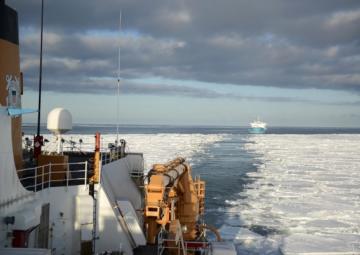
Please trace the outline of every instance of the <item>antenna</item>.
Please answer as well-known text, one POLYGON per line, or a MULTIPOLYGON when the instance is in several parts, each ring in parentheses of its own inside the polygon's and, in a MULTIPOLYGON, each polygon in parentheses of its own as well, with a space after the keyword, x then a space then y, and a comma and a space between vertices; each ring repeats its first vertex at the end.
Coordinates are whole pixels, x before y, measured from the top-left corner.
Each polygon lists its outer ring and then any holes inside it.
POLYGON ((116 144, 119 144, 119 106, 120 88, 120 81, 121 83, 120 77, 121 63, 120 59, 121 55, 121 49, 120 45, 121 31, 122 12, 120 9, 119 26, 119 35, 118 60, 118 64, 117 83, 117 115, 116 134, 116 144))

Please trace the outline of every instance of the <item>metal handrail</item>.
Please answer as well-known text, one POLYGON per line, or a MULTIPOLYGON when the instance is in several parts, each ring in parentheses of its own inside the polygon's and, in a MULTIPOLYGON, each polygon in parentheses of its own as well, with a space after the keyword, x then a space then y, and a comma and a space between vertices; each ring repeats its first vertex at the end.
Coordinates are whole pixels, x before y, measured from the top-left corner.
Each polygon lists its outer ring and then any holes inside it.
POLYGON ((51 187, 54 183, 65 183, 66 187, 73 185, 84 185, 86 189, 88 182, 87 177, 88 167, 88 163, 86 160, 85 162, 59 163, 50 163, 46 165, 39 166, 18 170, 17 172, 24 176, 24 177, 19 176, 19 178, 22 183, 24 188, 32 190, 35 192, 51 187), (63 175, 63 177, 58 178, 54 178, 54 175, 63 175), (61 168, 62 166, 64 170, 53 169, 57 168, 61 168), (76 169, 75 166, 79 166, 76 169))
MULTIPOLYGON (((168 244, 171 243, 176 244, 176 240, 174 239, 168 239, 163 237, 165 233, 162 229, 158 235, 158 249, 157 253, 158 255, 162 255, 165 250, 168 249, 176 249, 178 250, 178 254, 180 254, 181 249, 180 245, 174 245, 172 246, 168 244)), ((210 242, 190 241, 184 241, 184 248, 186 252, 193 252, 198 251, 198 248, 201 248, 204 255, 208 255, 211 250, 211 244, 210 242), (199 247, 197 248, 192 248, 191 245, 197 245, 198 243, 199 247)))
MULTIPOLYGON (((184 241, 185 248, 184 246, 184 248, 186 252, 193 252, 198 251, 199 247, 201 249, 204 255, 209 253, 211 249, 211 243, 209 242, 204 242, 188 241, 184 241), (193 248, 192 249, 191 244, 197 244, 201 245, 197 248, 193 248)), ((181 246, 180 248, 180 245, 174 245, 172 246, 168 244, 166 246, 165 244, 169 242, 174 243, 175 243, 175 240, 173 239, 162 239, 161 245, 159 242, 158 253, 158 255, 162 255, 163 252, 167 249, 177 249, 180 255, 181 246)))
POLYGON ((108 150, 102 151, 101 152, 101 159, 102 165, 105 165, 117 160, 121 158, 121 146, 117 146, 108 150))

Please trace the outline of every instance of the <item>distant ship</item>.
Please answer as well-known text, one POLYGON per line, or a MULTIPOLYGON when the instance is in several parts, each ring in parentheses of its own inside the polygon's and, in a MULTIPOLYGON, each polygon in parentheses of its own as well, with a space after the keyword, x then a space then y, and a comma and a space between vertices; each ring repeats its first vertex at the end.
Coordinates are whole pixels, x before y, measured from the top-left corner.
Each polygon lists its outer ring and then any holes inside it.
POLYGON ((250 123, 250 126, 252 126, 248 129, 249 133, 254 134, 264 134, 266 132, 267 128, 267 123, 263 122, 258 119, 257 120, 250 123))

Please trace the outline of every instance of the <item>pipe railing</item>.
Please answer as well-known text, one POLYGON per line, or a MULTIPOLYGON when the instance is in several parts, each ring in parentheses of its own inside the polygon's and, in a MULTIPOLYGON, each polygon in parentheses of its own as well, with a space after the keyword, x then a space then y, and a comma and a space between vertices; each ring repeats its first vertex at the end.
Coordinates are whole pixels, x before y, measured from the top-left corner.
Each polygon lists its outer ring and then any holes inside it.
MULTIPOLYGON (((183 249, 180 244, 180 239, 177 243, 175 239, 168 239, 163 237, 165 237, 165 233, 164 231, 160 231, 158 235, 158 244, 157 255, 161 255, 164 254, 165 250, 170 250, 177 251, 177 254, 179 255, 183 254, 183 249)), ((205 255, 209 255, 211 250, 211 243, 209 242, 193 241, 184 241, 184 249, 187 255, 189 251, 192 255, 192 253, 199 252, 199 254, 205 255)))
POLYGON ((50 163, 46 165, 22 169, 17 171, 21 182, 26 189, 31 190, 35 192, 48 188, 56 186, 66 186, 66 187, 74 185, 88 185, 88 163, 86 160, 85 162, 69 163, 50 163))
POLYGON ((115 146, 106 151, 102 151, 101 154, 101 159, 102 165, 108 164, 121 158, 125 156, 124 154, 125 154, 122 146, 115 146))
MULTIPOLYGON (((101 143, 101 159, 102 165, 108 164, 125 156, 125 149, 126 143, 119 143, 121 144, 113 143, 107 143, 107 146, 103 140, 101 143)), ((87 142, 76 142, 71 139, 69 140, 64 140, 61 146, 63 152, 82 152, 84 153, 93 152, 93 148, 94 144, 87 142)), ((30 137, 26 137, 23 140, 23 149, 26 151, 31 152, 33 142, 32 142, 30 137), (31 142, 28 144, 29 140, 31 142)), ((56 143, 50 142, 44 145, 44 152, 49 153, 55 150, 56 143)))
MULTIPOLYGON (((192 254, 195 252, 200 252, 199 254, 205 255, 209 255, 211 250, 211 244, 210 242, 190 241, 184 241, 184 248, 187 255, 188 253, 192 254)), ((158 255, 163 255, 165 250, 177 250, 178 255, 182 255, 183 253, 180 243, 176 244, 176 241, 173 239, 163 239, 161 244, 158 244, 158 255)))

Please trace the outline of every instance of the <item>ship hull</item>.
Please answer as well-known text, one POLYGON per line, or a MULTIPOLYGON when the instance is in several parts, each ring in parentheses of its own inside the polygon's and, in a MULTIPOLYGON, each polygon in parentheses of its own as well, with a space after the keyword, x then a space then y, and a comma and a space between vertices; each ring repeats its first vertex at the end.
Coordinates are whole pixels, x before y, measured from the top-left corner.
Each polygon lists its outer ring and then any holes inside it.
POLYGON ((249 128, 248 131, 250 134, 264 134, 266 131, 266 129, 264 128, 249 128))

